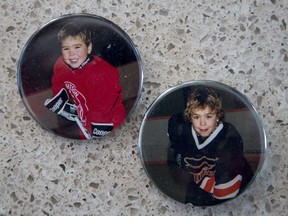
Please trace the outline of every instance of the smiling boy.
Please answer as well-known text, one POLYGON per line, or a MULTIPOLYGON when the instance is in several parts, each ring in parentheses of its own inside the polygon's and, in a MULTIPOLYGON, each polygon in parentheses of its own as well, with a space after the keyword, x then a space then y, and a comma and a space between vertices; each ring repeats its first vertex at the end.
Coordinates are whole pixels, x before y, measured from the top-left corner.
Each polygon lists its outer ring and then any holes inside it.
POLYGON ((75 69, 79 68, 85 61, 87 58, 88 54, 90 54, 92 50, 92 43, 90 42, 89 44, 85 44, 80 35, 76 35, 78 36, 68 36, 64 39, 63 39, 61 44, 62 46, 61 50, 64 62, 72 68, 75 69))
POLYGON ((219 120, 217 118, 216 113, 212 111, 210 107, 207 106, 203 109, 198 109, 194 110, 191 114, 192 116, 191 118, 193 126, 195 130, 199 135, 203 137, 207 137, 214 131, 217 126, 217 122, 219 122, 219 120))
POLYGON ((45 106, 52 111, 65 118, 71 121, 76 121, 80 128, 80 137, 90 139, 93 137, 100 137, 109 133, 120 125, 126 119, 126 112, 122 100, 122 89, 119 83, 119 77, 118 70, 107 62, 99 57, 92 54, 92 47, 91 32, 86 28, 75 23, 68 23, 58 32, 58 39, 61 45, 61 51, 62 55, 59 57, 54 65, 54 73, 52 79, 52 86, 51 88, 53 93, 52 98, 45 101, 45 106))
POLYGON ((253 175, 253 172, 243 155, 243 142, 240 135, 234 126, 227 122, 223 122, 224 116, 221 100, 217 93, 213 89, 205 87, 200 87, 192 92, 187 101, 184 113, 175 114, 169 119, 168 132, 171 145, 171 150, 175 161, 175 165, 186 173, 192 177, 187 186, 186 203, 191 203, 195 205, 212 205, 220 203, 226 200, 237 196, 250 181, 253 175))

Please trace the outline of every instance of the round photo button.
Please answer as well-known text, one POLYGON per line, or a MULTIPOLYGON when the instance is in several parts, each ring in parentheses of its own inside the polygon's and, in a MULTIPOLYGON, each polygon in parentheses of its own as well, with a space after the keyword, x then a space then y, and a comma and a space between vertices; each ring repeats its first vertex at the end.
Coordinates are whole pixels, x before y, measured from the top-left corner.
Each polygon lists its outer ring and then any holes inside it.
POLYGON ((62 16, 47 23, 34 33, 25 45, 20 57, 17 76, 19 91, 25 105, 36 121, 45 129, 63 137, 75 139, 90 139, 102 137, 112 132, 125 122, 126 118, 132 113, 140 98, 143 81, 143 72, 141 58, 135 45, 128 35, 118 26, 110 21, 99 16, 88 14, 76 14, 62 16))
POLYGON ((148 176, 160 191, 177 201, 191 204, 195 206, 210 206, 222 203, 235 198, 246 190, 262 167, 264 161, 266 149, 266 137, 262 122, 256 110, 250 101, 238 91, 222 83, 211 81, 193 81, 178 85, 161 94, 152 104, 145 115, 141 126, 138 144, 142 163, 148 176))

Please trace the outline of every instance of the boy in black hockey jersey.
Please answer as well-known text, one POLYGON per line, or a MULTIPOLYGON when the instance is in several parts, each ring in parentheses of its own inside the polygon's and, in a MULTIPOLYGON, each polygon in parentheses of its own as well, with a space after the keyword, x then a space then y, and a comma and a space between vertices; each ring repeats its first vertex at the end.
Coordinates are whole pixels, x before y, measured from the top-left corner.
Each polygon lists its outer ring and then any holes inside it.
POLYGON ((174 115, 169 119, 168 132, 172 150, 176 166, 187 173, 191 177, 187 186, 186 203, 191 203, 195 205, 212 205, 220 203, 228 199, 233 198, 248 184, 253 176, 253 172, 243 155, 243 142, 241 137, 233 125, 223 121, 224 117, 224 113, 221 107, 221 101, 216 92, 211 89, 203 87, 195 90, 188 99, 184 113, 174 115))

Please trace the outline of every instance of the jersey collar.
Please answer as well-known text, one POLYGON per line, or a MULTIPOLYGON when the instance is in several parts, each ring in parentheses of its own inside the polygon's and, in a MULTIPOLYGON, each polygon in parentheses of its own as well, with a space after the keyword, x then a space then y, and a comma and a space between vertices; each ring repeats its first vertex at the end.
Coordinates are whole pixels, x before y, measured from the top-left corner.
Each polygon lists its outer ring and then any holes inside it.
POLYGON ((94 57, 92 55, 88 55, 86 60, 77 68, 73 68, 69 65, 64 62, 69 68, 73 71, 80 69, 81 69, 90 62, 94 60, 94 57))
POLYGON ((89 55, 88 54, 87 59, 76 69, 81 69, 90 62, 94 59, 93 56, 89 55))
POLYGON ((199 141, 197 134, 197 133, 194 129, 192 125, 191 126, 192 134, 195 141, 196 145, 198 149, 201 149, 208 145, 218 134, 223 128, 223 123, 220 123, 214 131, 204 142, 200 144, 199 141))

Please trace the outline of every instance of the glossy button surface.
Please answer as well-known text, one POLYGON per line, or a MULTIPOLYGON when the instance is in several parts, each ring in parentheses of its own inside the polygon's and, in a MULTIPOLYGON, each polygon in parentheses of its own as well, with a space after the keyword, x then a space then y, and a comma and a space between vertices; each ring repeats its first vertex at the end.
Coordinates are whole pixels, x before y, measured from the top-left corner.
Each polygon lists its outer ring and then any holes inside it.
POLYGON ((160 95, 147 110, 141 126, 138 144, 142 163, 148 176, 159 190, 173 199, 183 203, 189 203, 196 206, 210 206, 222 203, 238 197, 250 186, 261 169, 265 158, 266 146, 266 137, 262 122, 255 108, 248 98, 235 89, 222 83, 211 81, 191 81, 171 88, 160 95))
POLYGON ((89 14, 76 14, 62 16, 47 23, 33 34, 24 47, 20 57, 18 68, 18 83, 19 91, 25 105, 33 117, 44 129, 64 137, 76 139, 91 139, 106 136, 121 126, 133 111, 137 104, 141 94, 143 79, 143 73, 142 64, 138 50, 128 35, 118 26, 112 22, 101 17, 89 14))

